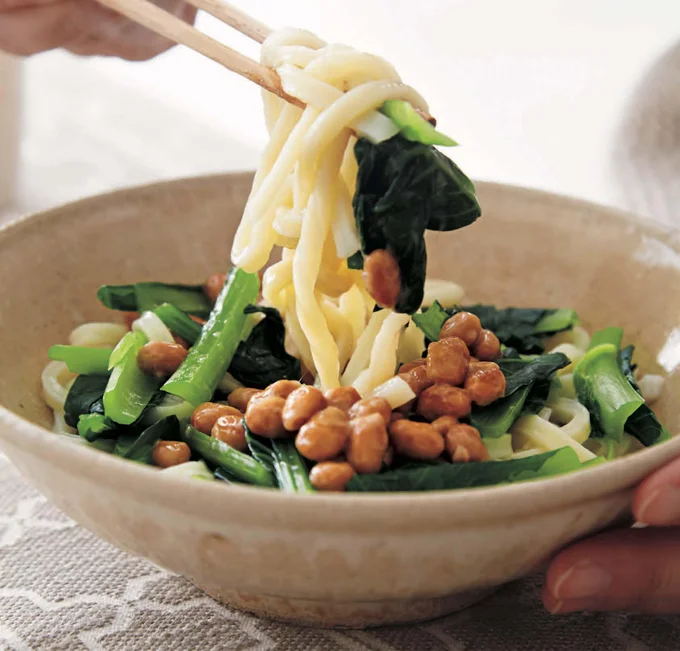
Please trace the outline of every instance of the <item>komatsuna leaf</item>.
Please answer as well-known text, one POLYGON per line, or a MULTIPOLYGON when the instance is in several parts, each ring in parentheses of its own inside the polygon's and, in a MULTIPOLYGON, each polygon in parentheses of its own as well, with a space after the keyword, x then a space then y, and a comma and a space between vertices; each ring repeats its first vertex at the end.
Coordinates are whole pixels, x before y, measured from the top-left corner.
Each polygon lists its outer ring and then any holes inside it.
POLYGON ((109 309, 128 311, 141 311, 151 310, 164 303, 168 303, 187 313, 206 318, 211 312, 211 304, 201 286, 194 285, 171 284, 156 282, 140 282, 135 284, 125 285, 102 285, 97 292, 98 299, 109 309))
POLYGON ((80 415, 78 420, 77 429, 80 436, 89 442, 93 442, 101 438, 111 438, 120 433, 115 431, 120 427, 110 419, 100 413, 89 413, 80 415))
POLYGON ((301 374, 300 361, 287 353, 285 349, 285 327, 280 313, 274 308, 255 306, 250 306, 245 310, 248 314, 262 312, 265 316, 252 330, 247 339, 239 344, 228 370, 233 377, 247 387, 262 389, 280 379, 300 380, 301 374))
MULTIPOLYGON (((670 438, 670 432, 663 426, 647 403, 645 402, 626 420, 625 431, 634 436, 647 447, 670 438)), ((635 367, 632 362, 635 347, 631 345, 619 351, 618 357, 619 365, 624 375, 632 387, 641 394, 640 388, 635 380, 633 373, 635 367)))
POLYGON ((563 362, 563 361, 548 364, 532 364, 527 361, 523 375, 512 380, 511 387, 518 382, 524 382, 530 377, 536 378, 526 383, 500 399, 484 407, 474 407, 469 417, 470 424, 478 430, 483 438, 497 438, 509 431, 513 424, 520 416, 538 413, 546 404, 550 389, 550 380, 541 376, 548 374, 550 378, 555 372, 550 370, 563 362))
POLYGON ((479 304, 461 307, 456 311, 467 311, 477 315, 481 322, 483 328, 491 330, 505 346, 515 348, 519 353, 528 354, 543 353, 545 346, 545 339, 558 332, 570 329, 578 323, 578 317, 573 310, 563 309, 521 308, 498 308, 494 306, 479 304))
POLYGON ((619 364, 617 347, 612 343, 600 345, 588 351, 585 356, 574 368, 574 386, 578 399, 590 412, 592 421, 604 436, 620 442, 628 420, 644 403, 644 399, 633 387, 624 374, 619 364))
POLYGON ((481 304, 445 309, 436 302, 422 313, 415 314, 413 319, 430 340, 436 340, 445 321, 457 312, 464 311, 470 312, 478 316, 483 328, 493 331, 499 339, 501 343, 523 354, 539 354, 544 351, 546 339, 558 332, 570 329, 579 321, 575 311, 568 309, 521 308, 498 308, 492 305, 481 304))
POLYGON ((501 358, 496 361, 506 378, 506 396, 511 395, 521 387, 533 384, 538 381, 548 380, 559 370, 569 365, 570 361, 568 357, 561 353, 550 353, 535 357, 534 359, 526 360, 514 358, 509 359, 501 358))
POLYGON ((415 313, 412 317, 413 321, 424 334, 429 341, 437 341, 443 325, 450 316, 436 299, 424 312, 415 313))
POLYGON ((375 474, 355 475, 346 486, 349 492, 401 492, 443 490, 494 485, 524 481, 571 472, 582 467, 575 451, 570 446, 519 459, 451 464, 425 465, 375 474))
POLYGON ((72 427, 77 427, 79 418, 83 414, 88 414, 93 413, 104 414, 103 396, 108 380, 108 374, 86 375, 82 374, 77 376, 69 391, 65 402, 64 409, 65 422, 72 427))
POLYGON ((513 393, 496 401, 485 407, 474 407, 469 417, 470 424, 478 430, 483 438, 497 438, 508 432, 515 420, 522 414, 525 403, 531 389, 531 384, 517 390, 513 393))
POLYGON ((114 449, 114 453, 125 458, 141 463, 148 464, 152 464, 152 454, 155 444, 160 440, 175 441, 180 439, 179 421, 176 416, 172 415, 158 421, 145 429, 137 435, 126 435, 120 439, 126 439, 120 443, 122 444, 114 449))
MULTIPOLYGON (((359 166, 353 205, 363 256, 377 249, 385 249, 391 252, 398 261, 401 274, 401 289, 395 308, 399 312, 414 313, 420 306, 423 298, 426 264, 425 230, 451 231, 472 224, 481 214, 473 183, 452 161, 431 146, 406 140, 401 134, 375 145, 365 139, 358 139, 354 152, 359 166)), ((358 258, 353 260, 354 267, 359 262, 358 258)))

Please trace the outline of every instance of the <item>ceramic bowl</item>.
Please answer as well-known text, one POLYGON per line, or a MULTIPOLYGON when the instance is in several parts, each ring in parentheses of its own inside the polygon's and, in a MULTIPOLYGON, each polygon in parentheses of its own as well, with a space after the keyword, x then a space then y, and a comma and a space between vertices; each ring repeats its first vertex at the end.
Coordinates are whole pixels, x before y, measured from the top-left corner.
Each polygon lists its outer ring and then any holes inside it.
MULTIPOLYGON (((52 415, 41 399, 39 378, 51 343, 65 342, 70 329, 85 321, 112 318, 94 297, 98 285, 143 280, 198 282, 211 272, 227 268, 231 239, 250 188, 251 175, 239 174, 166 183, 97 197, 27 218, 0 231, 0 330, 3 334, 0 371, 0 444, 25 477, 71 518, 113 544, 187 577, 219 601, 257 614, 312 625, 354 627, 426 620, 469 605, 497 586, 532 572, 569 541, 628 520, 633 487, 647 474, 680 453, 680 438, 620 460, 564 477, 508 486, 416 494, 368 495, 318 494, 305 496, 162 476, 158 471, 89 449, 49 432, 52 415)), ((679 386, 680 235, 592 204, 525 189, 482 183, 478 186, 484 217, 468 229, 431 238, 428 248, 431 274, 460 281, 470 299, 523 306, 569 306, 578 310, 588 327, 618 324, 638 346, 641 367, 667 373, 670 378, 656 409, 671 431, 679 431, 680 417, 674 398, 679 386)))

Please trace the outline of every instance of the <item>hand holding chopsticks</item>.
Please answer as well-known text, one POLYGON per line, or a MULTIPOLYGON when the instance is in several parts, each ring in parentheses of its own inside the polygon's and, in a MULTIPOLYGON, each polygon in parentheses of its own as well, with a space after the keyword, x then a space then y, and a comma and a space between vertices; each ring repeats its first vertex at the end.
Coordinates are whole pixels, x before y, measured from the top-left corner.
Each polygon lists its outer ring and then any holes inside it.
MULTIPOLYGON (((147 0, 97 0, 103 5, 175 43, 182 44, 222 65, 232 71, 252 81, 289 102, 302 107, 301 102, 283 91, 280 79, 274 70, 268 68, 208 36, 147 0)), ((269 28, 239 9, 218 0, 187 0, 188 3, 206 12, 257 42, 262 43, 270 32, 269 28)))

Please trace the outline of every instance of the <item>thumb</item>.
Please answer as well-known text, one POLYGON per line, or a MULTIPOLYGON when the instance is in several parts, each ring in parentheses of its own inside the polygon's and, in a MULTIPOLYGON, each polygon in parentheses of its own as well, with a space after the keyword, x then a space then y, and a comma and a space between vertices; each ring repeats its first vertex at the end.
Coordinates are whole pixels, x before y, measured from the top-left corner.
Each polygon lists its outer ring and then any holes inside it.
POLYGON ((676 459, 651 475, 642 482, 636 491, 633 502, 633 512, 637 521, 654 526, 667 526, 680 525, 680 459, 676 459))
POLYGON ((543 601, 549 611, 556 614, 583 610, 667 613, 680 612, 680 528, 662 529, 635 529, 610 531, 576 544, 560 553, 551 563, 547 573, 543 593, 543 601))

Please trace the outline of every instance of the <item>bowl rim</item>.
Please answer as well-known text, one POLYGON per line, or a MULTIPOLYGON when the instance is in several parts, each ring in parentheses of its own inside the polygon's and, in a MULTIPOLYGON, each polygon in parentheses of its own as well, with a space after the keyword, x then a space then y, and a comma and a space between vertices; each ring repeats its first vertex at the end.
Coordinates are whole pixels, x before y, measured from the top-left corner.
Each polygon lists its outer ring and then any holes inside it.
MULTIPOLYGON (((664 461, 680 455, 680 437, 604 464, 559 476, 507 485, 415 492, 383 493, 332 493, 292 494, 245 485, 226 486, 213 482, 191 482, 187 491, 187 479, 159 473, 158 469, 134 463, 74 442, 38 425, 0 405, 0 440, 11 448, 31 445, 33 454, 50 463, 65 466, 76 463, 81 470, 81 476, 109 486, 117 491, 134 493, 138 497, 141 484, 145 498, 165 504, 171 490, 175 508, 184 512, 195 510, 196 504, 201 502, 214 507, 223 502, 238 503, 239 511, 252 509, 255 514, 265 508, 268 514, 286 511, 270 519, 270 525, 292 524, 291 509, 301 518, 295 518, 298 525, 310 516, 326 512, 329 528, 336 530, 349 521, 365 520, 368 526, 389 527, 391 521, 400 521, 400 513, 425 525, 428 529, 449 527, 448 518, 455 517, 460 523, 512 517, 528 513, 534 514, 583 501, 584 495, 591 499, 625 488, 631 488, 636 482, 627 478, 636 471, 657 469, 664 461), (224 500, 225 488, 236 499, 224 500), (382 518, 376 508, 381 506, 382 518)), ((252 171, 181 178, 121 189, 85 198, 33 214, 27 214, 0 227, 0 248, 10 238, 19 236, 22 230, 59 218, 63 213, 101 206, 102 202, 116 201, 122 196, 154 194, 165 189, 211 182, 252 178, 252 171)), ((477 185, 490 191, 517 195, 526 200, 542 200, 617 217, 644 230, 648 234, 664 239, 680 231, 671 226, 635 216, 619 209, 568 196, 521 186, 479 180, 477 185)), ((674 249, 679 248, 673 243, 667 243, 674 249)))

